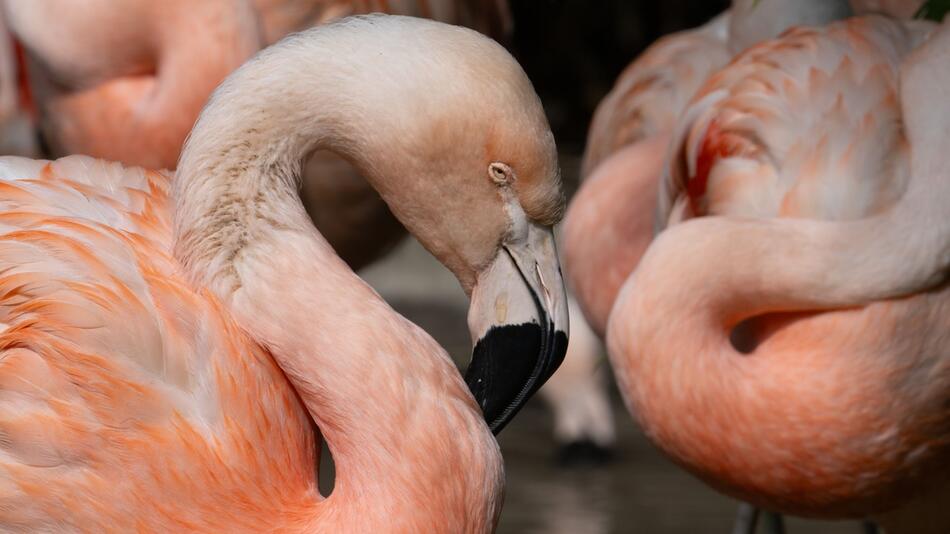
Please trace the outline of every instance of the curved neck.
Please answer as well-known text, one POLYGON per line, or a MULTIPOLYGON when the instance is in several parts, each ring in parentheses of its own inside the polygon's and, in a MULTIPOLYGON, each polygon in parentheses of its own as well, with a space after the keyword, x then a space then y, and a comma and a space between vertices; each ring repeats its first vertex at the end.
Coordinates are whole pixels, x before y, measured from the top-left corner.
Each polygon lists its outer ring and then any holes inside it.
POLYGON ((334 54, 295 49, 293 42, 273 48, 239 70, 216 92, 197 123, 182 154, 174 184, 176 255, 193 282, 208 288, 227 305, 239 324, 270 350, 306 406, 333 454, 337 470, 333 495, 315 507, 314 528, 334 530, 336 524, 348 531, 376 531, 382 523, 391 531, 454 531, 462 525, 474 532, 490 529, 499 509, 502 478, 499 451, 456 368, 434 340, 393 311, 371 288, 351 271, 313 227, 298 199, 296 184, 302 158, 314 149, 327 149, 349 157, 377 188, 386 187, 387 174, 398 170, 391 155, 376 151, 363 118, 372 115, 347 97, 361 80, 334 54), (269 56, 282 47, 280 62, 269 56), (307 61, 291 57, 296 53, 309 55, 307 61))
MULTIPOLYGON (((763 444, 762 437, 741 430, 755 427, 768 440, 802 436, 818 451, 815 441, 846 429, 876 429, 881 420, 860 424, 854 419, 879 414, 886 419, 886 410, 818 410, 819 401, 854 407, 879 397, 896 402, 884 376, 895 369, 874 370, 874 362, 887 366, 888 357, 864 359, 840 351, 843 345, 824 339, 833 335, 850 336, 855 330, 832 327, 823 332, 805 330, 789 335, 785 354, 772 351, 743 359, 730 344, 729 332, 743 320, 770 313, 822 310, 851 307, 922 292, 946 281, 950 268, 950 223, 945 215, 950 188, 945 139, 950 138, 950 107, 935 105, 941 83, 949 83, 950 31, 945 27, 907 61, 902 74, 902 108, 911 154, 911 177, 903 197, 885 213, 853 221, 703 217, 676 224, 659 234, 620 293, 608 326, 609 354, 634 412, 652 420, 654 440, 676 447, 671 453, 686 463, 707 469, 702 474, 725 489, 752 488, 745 497, 756 497, 756 490, 775 483, 755 478, 781 462, 772 453, 794 449, 786 443, 763 444), (770 460, 753 470, 744 455, 722 454, 722 450, 753 450, 770 460), (702 420, 680 421, 668 415, 702 413, 702 420), (826 415, 846 413, 853 420, 830 422, 826 415), (827 358, 809 342, 831 348, 827 358), (715 439, 729 446, 711 447, 703 439, 715 439), (799 417, 825 413, 813 422, 799 417), (715 405, 717 413, 706 413, 703 408, 715 405), (815 428, 835 429, 828 433, 814 433, 815 428), (844 401, 847 390, 855 395, 844 401)), ((893 357, 900 350, 890 337, 881 349, 893 357)), ((870 468, 859 463, 850 474, 870 468)), ((878 440, 884 458, 887 444, 878 440)), ((794 488, 790 481, 780 487, 794 488)))
POLYGON ((667 134, 660 134, 630 145, 618 151, 602 162, 576 193, 568 210, 562 230, 562 240, 565 245, 564 262, 573 289, 591 326, 599 336, 604 337, 608 318, 619 290, 634 269, 652 240, 654 211, 664 159, 665 149, 671 137, 667 134))

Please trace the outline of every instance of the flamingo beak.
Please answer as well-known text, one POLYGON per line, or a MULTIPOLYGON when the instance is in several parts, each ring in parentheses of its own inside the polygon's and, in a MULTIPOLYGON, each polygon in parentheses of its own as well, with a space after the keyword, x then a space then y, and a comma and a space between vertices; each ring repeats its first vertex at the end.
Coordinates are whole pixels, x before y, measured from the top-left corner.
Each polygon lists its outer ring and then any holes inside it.
POLYGON ((531 224, 521 239, 505 241, 490 265, 479 273, 473 290, 468 320, 474 343, 473 357, 465 375, 465 380, 479 405, 491 430, 497 434, 556 370, 564 358, 568 339, 568 321, 567 300, 556 252, 552 228, 531 224))

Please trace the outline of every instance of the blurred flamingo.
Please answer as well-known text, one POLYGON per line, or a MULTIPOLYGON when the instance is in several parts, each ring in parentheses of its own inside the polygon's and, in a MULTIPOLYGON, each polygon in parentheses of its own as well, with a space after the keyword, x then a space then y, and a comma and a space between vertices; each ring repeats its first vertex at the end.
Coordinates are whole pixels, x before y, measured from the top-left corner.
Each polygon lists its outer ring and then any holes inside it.
POLYGON ((540 103, 516 62, 499 45, 471 31, 420 19, 372 16, 320 27, 272 46, 236 72, 214 93, 189 137, 175 177, 76 155, 53 162, 0 157, 0 306, 3 328, 0 338, 0 494, 0 529, 20 531, 100 531, 491 532, 500 510, 503 475, 499 452, 484 419, 496 430, 505 424, 563 357, 567 314, 550 225, 556 221, 561 201, 555 148, 540 103), (294 185, 302 157, 313 147, 332 147, 350 156, 411 231, 455 274, 473 300, 468 321, 477 344, 467 380, 477 404, 443 350, 426 334, 393 311, 332 252, 301 208, 294 185), (338 477, 332 495, 321 498, 314 479, 314 422, 335 456, 338 477))
POLYGON ((946 469, 950 455, 950 361, 947 350, 950 327, 950 296, 945 281, 950 268, 950 227, 946 217, 950 109, 941 94, 950 80, 950 28, 943 27, 913 54, 933 25, 871 17, 853 19, 821 29, 798 29, 746 52, 707 81, 686 110, 675 132, 660 196, 657 224, 669 225, 650 246, 618 296, 607 327, 610 357, 629 407, 653 440, 679 463, 722 491, 772 509, 811 516, 879 518, 890 534, 948 532, 946 469))
MULTIPOLYGON (((810 11, 808 6, 773 1, 767 4, 772 13, 770 25, 761 25, 749 15, 756 6, 747 2, 736 2, 731 11, 700 30, 666 38, 626 70, 609 98, 602 103, 591 129, 589 149, 585 156, 585 169, 590 177, 572 202, 565 226, 566 260, 568 271, 587 315, 596 329, 603 331, 618 291, 652 240, 652 227, 658 177, 664 161, 669 132, 675 118, 686 98, 694 92, 702 77, 721 66, 722 56, 760 38, 763 28, 774 33, 801 21, 794 18, 810 11), (678 38, 681 57, 662 58, 658 52, 668 49, 675 52, 678 38), (663 101, 674 111, 664 111, 663 101), (707 56, 709 61, 696 61, 707 56), (723 35, 726 25, 730 31, 723 35)), ((919 8, 920 2, 855 2, 853 7, 860 12, 877 10, 903 16, 919 8)), ((839 17, 847 7, 826 3, 828 20, 839 17)), ((737 532, 752 526, 737 527, 737 532)))

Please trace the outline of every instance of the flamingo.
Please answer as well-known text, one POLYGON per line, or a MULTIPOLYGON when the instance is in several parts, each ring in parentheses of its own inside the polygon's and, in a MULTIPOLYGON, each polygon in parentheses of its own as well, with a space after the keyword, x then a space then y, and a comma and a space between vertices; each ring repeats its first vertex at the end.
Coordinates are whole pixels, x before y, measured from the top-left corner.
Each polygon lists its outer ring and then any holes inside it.
MULTIPOLYGON (((705 53, 714 60, 732 37, 722 37, 714 28, 720 21, 715 21, 699 32, 701 39, 689 38, 698 43, 691 55, 671 56, 665 71, 662 62, 629 67, 614 89, 613 98, 605 99, 597 116, 614 118, 593 122, 587 155, 598 154, 597 158, 585 158, 590 176, 572 202, 565 225, 565 235, 567 272, 576 288, 584 311, 596 329, 603 331, 619 290, 651 242, 651 230, 657 181, 664 160, 670 124, 666 123, 668 130, 656 125, 663 122, 644 120, 663 116, 665 112, 643 106, 645 102, 675 102, 683 85, 688 93, 694 91, 696 78, 682 75, 702 69, 711 62, 685 61, 705 53), (595 145, 610 139, 610 134, 619 141, 598 153, 595 145), (626 132, 652 134, 624 138, 626 132), (679 86, 669 82, 679 76, 679 86), (617 152, 611 159, 604 160, 611 152, 617 152)), ((882 10, 897 15, 905 15, 919 6, 920 2, 855 2, 853 7, 860 12, 882 10)), ((807 11, 809 6, 773 3, 768 6, 775 15, 772 22, 807 11), (794 9, 782 15, 782 7, 794 9)), ((750 4, 738 2, 724 17, 736 18, 749 15, 750 4)), ((731 28, 756 28, 755 24, 726 22, 731 28)), ((680 46, 687 51, 690 41, 684 39, 680 46)), ((785 25, 773 24, 776 31, 785 25)), ((672 41, 680 36, 666 38, 672 41)))
POLYGON ((0 388, 0 529, 17 531, 490 532, 498 518, 503 480, 500 452, 488 428, 499 430, 557 365, 566 345, 567 314, 551 228, 561 208, 556 149, 539 101, 521 68, 500 45, 472 31, 421 19, 377 15, 349 19, 295 35, 264 51, 228 77, 211 97, 188 138, 175 176, 76 155, 50 162, 11 157, 0 158, 2 341, 0 388), (303 156, 317 146, 346 154, 380 192, 404 225, 455 274, 472 301, 468 322, 477 348, 465 382, 435 340, 397 314, 341 261, 311 224, 297 197, 294 184, 303 156), (314 423, 335 457, 337 476, 332 494, 324 499, 316 488, 314 423))
POLYGON ((928 37, 932 25, 870 17, 847 20, 822 29, 799 29, 748 51, 705 83, 685 112, 673 138, 660 195, 657 223, 667 227, 651 244, 616 299, 607 328, 609 355, 628 406, 650 438, 676 461, 718 489, 772 510, 822 517, 874 517, 891 533, 948 532, 946 468, 950 459, 949 360, 946 351, 950 321, 950 225, 946 217, 950 109, 943 104, 943 89, 950 80, 950 29, 945 25, 928 37))
POLYGON ((109 0, 95 0, 79 5, 63 0, 43 2, 5 2, 2 6, 11 30, 27 52, 30 85, 38 104, 41 131, 54 155, 80 153, 152 168, 173 168, 184 139, 210 93, 226 75, 262 47, 257 17, 252 6, 241 0, 197 3, 178 0, 158 3, 136 0, 118 10, 109 0), (89 31, 103 26, 110 31, 89 31), (49 31, 54 20, 56 31, 49 31))
MULTIPOLYGON (((57 24, 78 32, 93 20, 117 17, 116 11, 126 12, 123 18, 141 23, 157 19, 165 32, 189 17, 214 19, 218 33, 200 33, 201 43, 188 36, 196 30, 188 22, 156 52, 158 57, 146 61, 160 61, 165 55, 178 54, 190 60, 161 70, 157 87, 169 89, 168 96, 152 99, 149 85, 141 85, 146 92, 109 90, 109 87, 132 83, 123 74, 125 58, 110 56, 95 48, 99 43, 80 40, 87 47, 62 47, 64 41, 46 42, 39 38, 50 35, 48 19, 52 13, 76 8, 48 3, 9 3, 22 38, 32 50, 36 63, 49 63, 49 56, 68 55, 72 69, 76 63, 108 80, 92 88, 73 106, 65 108, 59 103, 75 98, 45 90, 43 101, 46 138, 52 141, 55 156, 78 152, 131 164, 174 169, 183 141, 206 97, 220 80, 260 46, 273 43, 286 35, 350 15, 378 10, 465 24, 497 38, 509 34, 512 23, 505 0, 400 0, 394 1, 254 0, 250 7, 234 4, 235 16, 217 18, 217 9, 233 9, 226 1, 202 5, 183 3, 126 2, 120 10, 110 3, 82 7, 85 18, 57 17, 57 24), (129 111, 141 112, 143 101, 161 108, 147 112, 156 119, 147 128, 126 116, 104 121, 99 119, 101 108, 108 108, 109 117, 129 111), (70 125, 77 134, 66 139, 59 135, 60 125, 70 125)), ((328 151, 320 151, 308 160, 302 174, 302 201, 315 225, 336 251, 353 269, 360 269, 388 254, 407 233, 372 186, 347 161, 328 151)), ((569 364, 543 396, 552 409, 556 423, 555 439, 565 451, 578 449, 577 443, 592 443, 606 449, 612 442, 612 425, 603 376, 596 369, 600 353, 588 343, 570 353, 569 364)), ((41 89, 65 74, 52 68, 50 73, 35 69, 31 80, 41 89)), ((125 42, 148 42, 155 32, 136 27, 123 36, 125 42)), ((25 119, 8 122, 9 126, 24 133, 10 138, 31 140, 25 119)), ((584 446, 600 458, 603 451, 584 446)), ((0 88, 0 95, 12 94, 0 88)))

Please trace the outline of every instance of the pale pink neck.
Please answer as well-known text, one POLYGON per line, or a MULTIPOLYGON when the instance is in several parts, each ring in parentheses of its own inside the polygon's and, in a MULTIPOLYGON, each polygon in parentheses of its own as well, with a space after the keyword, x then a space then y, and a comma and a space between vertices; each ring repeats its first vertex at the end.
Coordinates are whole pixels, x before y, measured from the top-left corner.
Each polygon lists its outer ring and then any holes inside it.
POLYGON ((250 246, 235 265, 245 283, 232 294, 229 306, 239 323, 270 349, 303 401, 328 444, 336 464, 336 483, 332 494, 319 508, 317 523, 321 528, 337 521, 351 529, 364 523, 367 528, 406 523, 393 531, 448 531, 458 525, 481 525, 496 517, 501 480, 499 450, 454 365, 432 338, 396 313, 340 260, 314 230, 276 230, 273 235, 250 246))
POLYGON ((302 159, 313 149, 325 149, 349 157, 374 188, 400 190, 400 181, 420 178, 404 171, 407 156, 393 140, 405 135, 405 121, 392 120, 390 111, 405 109, 404 103, 383 98, 414 92, 377 90, 381 70, 398 69, 398 80, 413 82, 418 78, 402 76, 409 67, 389 61, 381 64, 379 49, 402 49, 401 60, 429 57, 429 46, 405 46, 404 19, 367 18, 332 25, 292 37, 264 51, 229 77, 212 96, 184 147, 174 182, 176 257, 191 280, 215 293, 254 340, 266 346, 296 389, 331 450, 337 467, 335 489, 328 499, 314 505, 313 529, 330 532, 436 532, 489 530, 497 516, 502 483, 501 460, 497 445, 456 368, 435 341, 395 312, 344 264, 314 228, 300 202, 296 185, 302 159), (356 31, 373 32, 374 39, 355 39, 356 31))

